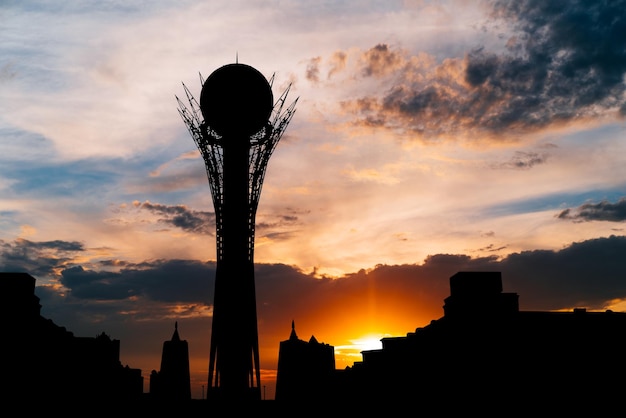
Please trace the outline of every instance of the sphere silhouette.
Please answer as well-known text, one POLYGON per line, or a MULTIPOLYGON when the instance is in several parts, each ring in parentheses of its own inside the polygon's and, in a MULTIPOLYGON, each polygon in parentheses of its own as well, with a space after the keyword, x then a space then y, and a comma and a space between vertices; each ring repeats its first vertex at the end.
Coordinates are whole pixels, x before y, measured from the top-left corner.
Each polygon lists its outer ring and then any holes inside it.
POLYGON ((236 63, 224 65, 213 72, 204 82, 200 97, 200 108, 205 121, 217 134, 226 137, 245 137, 246 140, 266 125, 270 117, 273 106, 273 95, 267 79, 256 69, 248 65, 236 63))

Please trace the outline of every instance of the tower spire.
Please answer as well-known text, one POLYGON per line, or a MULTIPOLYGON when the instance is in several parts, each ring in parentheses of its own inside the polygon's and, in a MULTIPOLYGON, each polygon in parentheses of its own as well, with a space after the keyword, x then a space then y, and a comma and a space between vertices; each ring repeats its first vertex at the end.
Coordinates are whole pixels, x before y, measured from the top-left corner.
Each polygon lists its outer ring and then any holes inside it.
POLYGON ((292 328, 290 336, 290 340, 297 340, 298 338, 298 337, 295 330, 295 322, 292 318, 292 328))
POLYGON ((172 337, 172 341, 179 341, 180 339, 178 331, 178 324, 176 320, 175 325, 175 330, 172 337))

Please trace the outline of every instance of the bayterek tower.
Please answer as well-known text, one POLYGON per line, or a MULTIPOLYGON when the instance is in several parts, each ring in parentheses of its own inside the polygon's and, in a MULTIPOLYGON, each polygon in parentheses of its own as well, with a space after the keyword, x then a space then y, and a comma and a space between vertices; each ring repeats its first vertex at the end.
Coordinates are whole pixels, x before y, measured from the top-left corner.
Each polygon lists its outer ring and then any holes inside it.
POLYGON ((207 399, 226 400, 256 400, 261 398, 260 383, 259 354, 254 268, 255 218, 264 177, 269 159, 295 111, 296 100, 287 107, 285 103, 289 88, 287 88, 275 102, 272 91, 273 77, 268 81, 256 68, 238 62, 220 67, 205 80, 200 79, 202 85, 199 104, 183 83, 188 104, 177 98, 180 113, 205 162, 216 218, 216 269, 210 351, 207 399))

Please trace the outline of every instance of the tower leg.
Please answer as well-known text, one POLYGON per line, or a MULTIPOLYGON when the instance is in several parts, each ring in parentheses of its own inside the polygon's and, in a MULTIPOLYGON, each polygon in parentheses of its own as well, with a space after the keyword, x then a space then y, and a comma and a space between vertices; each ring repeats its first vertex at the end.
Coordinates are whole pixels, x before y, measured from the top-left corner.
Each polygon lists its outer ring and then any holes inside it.
POLYGON ((248 139, 234 138, 225 138, 225 143, 234 145, 224 146, 224 200, 222 209, 223 223, 221 234, 223 238, 221 256, 217 262, 209 371, 209 387, 213 394, 222 399, 242 400, 247 399, 260 399, 260 379, 258 337, 253 257, 253 234, 254 219, 251 219, 251 209, 249 179, 249 146, 242 146, 248 139))

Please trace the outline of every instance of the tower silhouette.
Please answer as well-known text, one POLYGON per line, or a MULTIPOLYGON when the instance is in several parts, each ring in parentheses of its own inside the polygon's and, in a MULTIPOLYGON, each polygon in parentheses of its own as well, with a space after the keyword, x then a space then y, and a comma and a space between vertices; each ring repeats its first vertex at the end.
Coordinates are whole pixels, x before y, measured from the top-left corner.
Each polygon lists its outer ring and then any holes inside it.
POLYGON ((190 373, 189 364, 189 352, 187 340, 181 340, 178 330, 178 322, 175 322, 175 328, 171 340, 164 341, 163 345, 160 372, 153 370, 150 376, 150 394, 159 400, 180 401, 191 399, 190 373))
POLYGON ((299 402, 304 405, 322 401, 331 393, 327 391, 334 389, 331 384, 335 371, 334 347, 328 344, 321 343, 312 335, 308 342, 298 338, 295 329, 295 323, 292 319, 292 327, 289 339, 280 342, 277 373, 276 390, 276 401, 299 402))
POLYGON ((272 91, 273 77, 268 81, 256 68, 238 63, 221 66, 204 81, 200 78, 202 86, 199 104, 183 83, 189 107, 177 97, 179 112, 204 160, 216 216, 216 240, 217 260, 209 366, 209 382, 206 398, 236 400, 260 400, 259 350, 254 273, 254 253, 255 219, 263 181, 269 159, 294 113, 297 100, 285 108, 285 103, 290 85, 274 104, 272 91))

